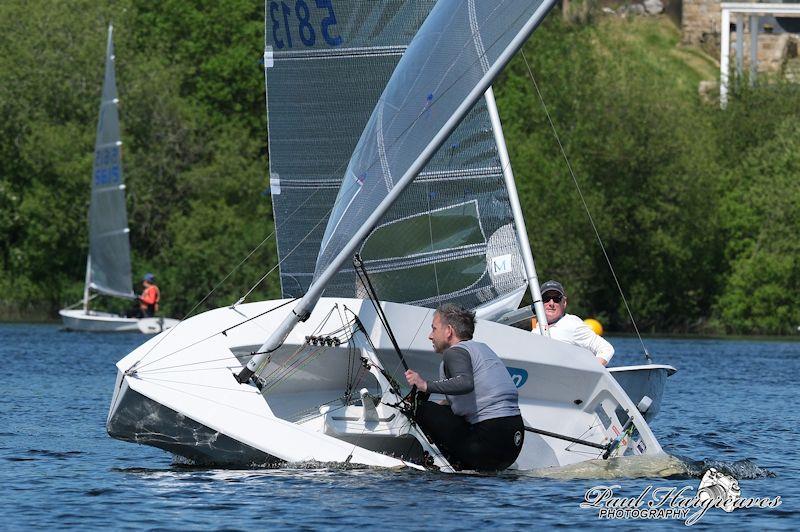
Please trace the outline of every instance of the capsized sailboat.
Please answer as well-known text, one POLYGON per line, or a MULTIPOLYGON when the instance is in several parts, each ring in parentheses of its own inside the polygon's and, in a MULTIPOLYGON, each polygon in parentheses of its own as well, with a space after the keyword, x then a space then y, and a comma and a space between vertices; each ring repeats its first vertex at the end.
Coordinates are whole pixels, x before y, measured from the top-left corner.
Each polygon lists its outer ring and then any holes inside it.
POLYGON ((553 0, 535 2, 462 0, 436 3, 397 0, 382 2, 321 2, 317 12, 296 12, 299 22, 284 16, 276 2, 267 3, 267 48, 264 60, 268 91, 271 178, 282 260, 281 279, 284 293, 302 298, 234 305, 200 314, 148 342, 118 362, 118 374, 106 428, 112 437, 155 446, 202 463, 242 465, 306 461, 351 463, 383 467, 404 466, 452 471, 450 464, 407 416, 402 361, 429 377, 435 375, 439 361, 426 338, 435 305, 448 300, 477 310, 479 317, 475 336, 500 354, 518 388, 522 415, 529 430, 515 469, 561 466, 586 460, 663 452, 643 416, 653 401, 634 403, 610 374, 583 349, 492 321, 517 307, 526 287, 532 291, 540 323, 544 322, 539 288, 524 227, 499 132, 492 124, 490 83, 553 6, 553 0), (308 158, 272 128, 288 127, 292 112, 308 138, 308 158), (286 257, 313 249, 302 245, 308 238, 318 238, 312 268, 307 256, 292 263, 286 257), (306 220, 306 234, 280 234, 299 220, 306 220), (347 266, 356 252, 363 256, 363 271, 347 266), (384 72, 388 81, 375 81, 364 72, 384 72), (375 301, 376 292, 401 302, 375 301), (295 115, 310 108, 309 121, 295 115), (341 160, 342 145, 353 154, 341 160), (316 211, 330 205, 330 217, 316 211), (370 98, 371 111, 364 113, 363 105, 370 98))
POLYGON ((132 285, 129 233, 125 200, 125 190, 121 162, 121 146, 118 107, 118 98, 114 64, 113 27, 109 25, 105 64, 105 71, 95 145, 89 218, 89 248, 82 308, 67 308, 59 311, 64 327, 70 330, 101 332, 139 332, 150 334, 161 332, 175 325, 179 320, 160 317, 132 318, 90 309, 91 292, 132 300, 136 298, 132 285))

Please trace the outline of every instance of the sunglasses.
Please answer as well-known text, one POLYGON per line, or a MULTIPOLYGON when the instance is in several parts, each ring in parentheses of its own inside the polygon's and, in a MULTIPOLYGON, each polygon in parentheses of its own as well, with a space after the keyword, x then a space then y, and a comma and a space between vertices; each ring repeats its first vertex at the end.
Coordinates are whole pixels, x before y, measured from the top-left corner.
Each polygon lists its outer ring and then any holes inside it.
POLYGON ((546 303, 551 300, 556 303, 560 303, 562 301, 563 297, 564 296, 558 295, 542 295, 543 303, 546 303))

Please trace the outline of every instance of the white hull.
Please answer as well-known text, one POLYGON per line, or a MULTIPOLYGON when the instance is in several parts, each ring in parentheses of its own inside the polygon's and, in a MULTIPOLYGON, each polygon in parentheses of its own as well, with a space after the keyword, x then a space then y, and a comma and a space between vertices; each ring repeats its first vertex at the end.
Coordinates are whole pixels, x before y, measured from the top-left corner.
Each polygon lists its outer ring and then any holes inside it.
MULTIPOLYGON (((261 390, 250 384, 239 384, 234 376, 293 307, 281 301, 268 301, 209 311, 182 322, 179 327, 150 340, 117 363, 118 376, 107 424, 108 433, 119 439, 153 445, 202 463, 241 465, 276 462, 348 462, 383 467, 419 464, 423 449, 429 451, 444 471, 449 467, 410 425, 406 417, 391 405, 397 400, 375 365, 381 364, 390 373, 399 374, 400 362, 369 301, 323 298, 309 319, 296 327, 260 374, 266 378, 261 390), (306 336, 324 336, 342 327, 348 308, 361 319, 371 342, 361 333, 340 346, 316 347, 307 345, 306 336), (349 403, 342 404, 349 375, 362 374, 349 403), (373 409, 369 396, 358 396, 360 388, 383 400, 373 409), (296 368, 295 362, 308 354, 317 354, 296 368), (360 357, 372 362, 372 369, 362 369, 360 357), (294 369, 280 379, 272 378, 290 368, 294 369)), ((630 413, 636 430, 615 449, 611 456, 663 453, 642 415, 607 370, 583 349, 493 322, 479 321, 474 339, 487 343, 502 357, 518 387, 522 414, 527 426, 604 445, 615 439, 630 413)), ((433 310, 384 302, 382 305, 408 364, 429 378, 438 376, 439 355, 434 354, 427 338, 433 310)), ((519 458, 512 467, 525 470, 567 465, 603 456, 600 449, 528 432, 519 458)))
POLYGON ((634 403, 638 403, 645 395, 652 399, 652 404, 644 415, 646 421, 651 422, 659 411, 667 378, 675 373, 677 369, 670 365, 652 364, 614 367, 608 370, 634 403))
POLYGON ((156 334, 175 326, 180 321, 175 319, 158 317, 146 318, 128 318, 114 314, 90 310, 86 312, 81 309, 63 309, 59 311, 64 326, 67 330, 94 332, 134 332, 148 334, 156 334))

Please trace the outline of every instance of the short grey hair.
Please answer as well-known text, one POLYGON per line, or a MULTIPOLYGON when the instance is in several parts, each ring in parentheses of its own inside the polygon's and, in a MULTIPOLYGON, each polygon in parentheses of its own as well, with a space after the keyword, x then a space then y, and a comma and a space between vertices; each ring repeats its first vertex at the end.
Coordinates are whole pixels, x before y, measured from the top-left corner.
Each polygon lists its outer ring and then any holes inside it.
POLYGON ((439 306, 435 311, 439 316, 445 325, 450 325, 453 329, 457 337, 462 340, 472 340, 475 327, 475 312, 473 311, 464 309, 454 304, 449 303, 439 306))

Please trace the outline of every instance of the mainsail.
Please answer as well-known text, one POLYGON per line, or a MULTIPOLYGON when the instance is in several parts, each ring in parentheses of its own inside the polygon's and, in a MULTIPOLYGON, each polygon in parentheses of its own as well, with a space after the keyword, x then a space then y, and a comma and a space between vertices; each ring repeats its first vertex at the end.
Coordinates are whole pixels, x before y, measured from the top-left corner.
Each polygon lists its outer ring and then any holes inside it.
POLYGON ((109 26, 104 79, 97 129, 92 176, 92 191, 89 215, 89 250, 87 283, 90 288, 101 293, 124 297, 133 297, 130 257, 129 235, 121 161, 121 146, 118 110, 118 99, 114 64, 113 27, 109 26))
MULTIPOLYGON (((307 11, 296 6, 284 21, 283 3, 268 1, 265 66, 268 93, 271 186, 281 264, 281 285, 284 297, 299 297, 307 291, 313 277, 329 213, 337 197, 345 171, 362 132, 402 54, 434 6, 433 0, 397 0, 363 1, 318 2, 307 11)), ((484 100, 480 100, 359 248, 380 299, 431 306, 450 300, 472 309, 509 294, 523 294, 526 283, 491 122, 484 100)), ((353 268, 348 263, 326 287, 327 296, 362 296, 353 268)), ((432 92, 424 94, 415 109, 432 128, 441 112, 432 92)), ((396 139, 384 138, 391 151, 402 146, 391 146, 396 139)), ((350 233, 347 224, 339 229, 345 237, 350 233)), ((349 227, 359 226, 355 218, 349 227)))
POLYGON ((524 2, 519 0, 450 0, 438 2, 425 20, 395 69, 362 134, 348 166, 322 241, 313 283, 293 311, 269 337, 236 378, 241 382, 249 380, 267 356, 281 345, 296 323, 309 315, 325 289, 352 254, 359 248, 412 181, 433 158, 456 128, 487 90, 495 78, 553 6, 554 0, 524 2))

